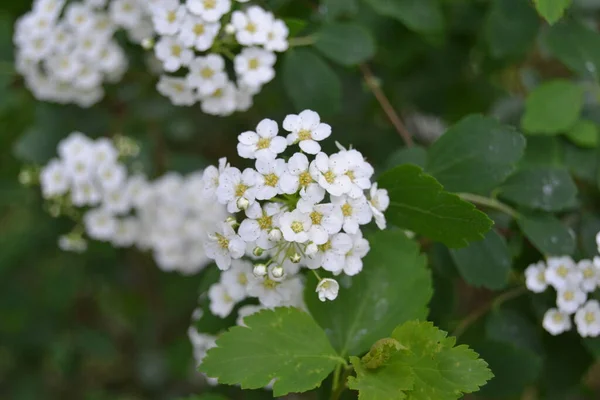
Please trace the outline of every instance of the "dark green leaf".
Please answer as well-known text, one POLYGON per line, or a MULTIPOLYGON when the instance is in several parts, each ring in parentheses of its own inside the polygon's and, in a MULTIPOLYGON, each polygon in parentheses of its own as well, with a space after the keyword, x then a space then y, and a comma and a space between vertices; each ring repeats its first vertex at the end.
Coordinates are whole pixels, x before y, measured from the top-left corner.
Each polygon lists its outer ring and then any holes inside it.
POLYGON ((551 136, 529 136, 527 139, 527 146, 525 150, 525 153, 518 165, 521 167, 548 166, 558 166, 562 165, 561 139, 559 137, 551 136))
POLYGON ((283 71, 283 78, 285 87, 288 95, 292 100, 297 110, 311 109, 325 115, 329 114, 333 114, 339 111, 341 104, 341 84, 335 72, 318 56, 313 52, 307 49, 295 49, 287 52, 284 60, 283 71))
POLYGON ((323 0, 322 3, 325 7, 328 20, 333 20, 340 17, 357 14, 358 10, 358 0, 323 0))
POLYGON ((536 36, 539 26, 538 17, 535 11, 528 2, 520 0, 493 0, 486 24, 485 29, 487 42, 492 55, 496 58, 500 58, 514 56, 522 56, 531 46, 536 36))
POLYGON ((296 36, 305 29, 308 24, 308 21, 302 19, 294 18, 285 18, 284 21, 288 28, 289 32, 289 37, 292 38, 296 36))
POLYGON ((439 138, 429 150, 428 155, 427 171, 440 181, 446 190, 454 192, 487 193, 505 180, 514 170, 516 162, 522 157, 525 146, 525 138, 518 132, 514 128, 500 124, 497 120, 479 115, 465 117, 439 138))
POLYGON ((427 150, 422 147, 417 145, 417 146, 408 147, 400 149, 394 152, 390 157, 387 163, 389 169, 390 168, 404 164, 413 164, 418 166, 424 168, 426 164, 427 154, 427 150))
POLYGON ((368 30, 360 25, 352 23, 332 23, 324 26, 321 30, 317 32, 317 40, 314 45, 322 54, 333 61, 346 66, 350 66, 358 64, 372 58, 375 53, 375 43, 374 39, 368 30))
POLYGON ((600 69, 600 35, 596 32, 583 25, 578 22, 572 21, 564 21, 552 27, 549 31, 546 37, 546 45, 552 54, 573 71, 584 77, 592 77, 598 81, 598 72, 600 69))
POLYGON ((522 231, 532 243, 542 254, 550 256, 571 255, 575 250, 575 240, 574 233, 560 222, 557 218, 549 214, 533 214, 529 215, 522 215, 517 221, 522 231))
POLYGON ((521 313, 516 310, 501 308, 492 311, 487 317, 485 326, 487 338, 495 341, 508 343, 520 348, 531 350, 537 353, 542 352, 541 333, 539 327, 529 320, 521 313))
POLYGON ((465 247, 469 242, 482 239, 485 233, 491 229, 492 222, 486 215, 475 209, 475 206, 462 200, 456 195, 444 191, 442 186, 432 177, 424 173, 419 167, 407 164, 393 168, 382 174, 378 181, 381 187, 387 189, 390 196, 390 206, 386 215, 389 220, 397 226, 411 230, 429 237, 434 240, 442 242, 450 247, 465 247))
POLYGON ((441 32, 444 28, 443 16, 440 3, 436 0, 365 0, 376 12, 382 15, 398 19, 410 29, 424 34, 437 33, 441 32))
POLYGON ((485 237, 484 240, 472 243, 466 248, 451 250, 452 256, 462 277, 472 286, 483 286, 490 289, 497 290, 504 288, 507 284, 511 267, 511 257, 505 241, 500 235, 493 230, 490 230, 485 237))
POLYGON ((593 148, 597 147, 598 141, 598 127, 594 122, 587 120, 582 119, 577 122, 566 134, 567 138, 576 144, 582 147, 593 148))
POLYGON ((572 0, 534 0, 534 3, 539 13, 548 23, 553 24, 559 20, 563 15, 565 11, 571 4, 572 0))
POLYGON ((376 341, 388 335, 395 326, 412 319, 424 319, 427 314, 427 305, 432 295, 431 278, 426 266, 426 257, 420 254, 419 246, 400 231, 382 231, 367 236, 371 246, 370 252, 364 259, 364 270, 355 277, 344 277, 340 282, 340 292, 335 302, 321 303, 313 291, 316 285, 314 278, 308 285, 305 300, 310 312, 321 326, 328 334, 331 342, 341 355, 358 355, 366 351, 376 341))
POLYGON ((273 396, 282 396, 291 392, 303 392, 317 387, 333 370, 337 364, 345 362, 335 352, 323 331, 307 313, 295 308, 277 308, 273 310, 265 310, 247 317, 244 321, 247 327, 238 326, 232 328, 217 339, 216 347, 209 350, 200 367, 201 371, 225 384, 240 384, 243 389, 256 389, 266 386, 271 380, 276 379, 273 388, 273 396))

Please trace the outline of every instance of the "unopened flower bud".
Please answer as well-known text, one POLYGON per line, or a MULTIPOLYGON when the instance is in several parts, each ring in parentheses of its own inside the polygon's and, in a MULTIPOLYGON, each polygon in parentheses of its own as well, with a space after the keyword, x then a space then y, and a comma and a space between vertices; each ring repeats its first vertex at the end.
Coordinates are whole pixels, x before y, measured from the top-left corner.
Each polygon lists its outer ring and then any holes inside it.
POLYGON ((263 255, 264 251, 265 250, 258 246, 253 249, 253 255, 257 257, 261 257, 263 255))
POLYGON ((249 206, 250 203, 249 200, 244 197, 240 197, 237 201, 236 206, 241 210, 246 210, 249 206))
POLYGON ((280 266, 275 266, 270 269, 269 274, 270 279, 277 282, 282 280, 284 276, 284 269, 280 266))
POLYGON ((293 253, 289 258, 292 263, 299 263, 301 259, 301 255, 297 253, 293 253))
POLYGON ((277 228, 274 228, 270 230, 268 234, 269 240, 276 242, 280 241, 282 239, 282 235, 281 230, 277 228))
POLYGON ((230 35, 234 34, 235 32, 235 26, 234 28, 233 24, 227 24, 225 27, 225 32, 230 35))
POLYGON ((258 264, 254 266, 253 270, 253 274, 258 277, 264 277, 267 273, 267 269, 266 265, 262 264, 258 264))
POLYGON ((235 228, 239 225, 235 217, 230 216, 230 217, 227 218, 225 222, 233 228, 235 228))
POLYGON ((153 48, 155 44, 155 42, 153 38, 144 38, 141 43, 142 47, 146 50, 149 50, 153 48))
POLYGON ((315 255, 318 251, 318 248, 316 244, 311 242, 306 246, 305 253, 307 256, 311 256, 315 255))

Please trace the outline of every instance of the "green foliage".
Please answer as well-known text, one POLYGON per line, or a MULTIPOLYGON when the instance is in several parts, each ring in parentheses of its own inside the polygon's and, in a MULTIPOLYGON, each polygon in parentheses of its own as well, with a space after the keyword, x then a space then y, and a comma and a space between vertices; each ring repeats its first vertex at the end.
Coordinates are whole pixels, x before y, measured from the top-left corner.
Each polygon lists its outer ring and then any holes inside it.
POLYGON ((325 56, 333 61, 345 66, 352 66, 372 58, 375 52, 375 43, 373 38, 369 31, 363 27, 359 25, 351 23, 335 23, 326 25, 317 32, 317 40, 314 46, 325 56))
POLYGON ((516 162, 522 157, 525 146, 525 138, 513 128, 499 123, 494 119, 476 115, 464 118, 451 128, 437 141, 430 148, 428 152, 428 160, 426 170, 431 174, 443 185, 446 190, 454 192, 487 193, 501 183, 514 171, 516 162))
POLYGON ((534 42, 539 26, 537 14, 529 2, 518 0, 493 0, 487 19, 485 29, 485 35, 491 54, 494 58, 517 57, 524 55, 534 42))
POLYGON ((573 254, 575 250, 575 239, 573 231, 566 227, 554 216, 547 214, 522 215, 518 220, 519 227, 535 247, 543 254, 556 256, 573 254))
POLYGON ((559 20, 563 15, 565 11, 570 5, 572 2, 572 0, 534 0, 534 3, 539 13, 548 23, 553 24, 559 20))
POLYGON ((600 68, 600 35, 578 22, 572 21, 564 21, 552 27, 549 31, 546 36, 545 44, 554 56, 573 71, 584 77, 593 77, 597 82, 600 68))
POLYGON ((216 348, 210 349, 200 368, 201 371, 225 384, 240 384, 243 389, 256 389, 266 386, 271 380, 276 379, 273 389, 274 396, 282 396, 291 392, 303 392, 317 387, 333 370, 338 364, 345 362, 331 346, 325 334, 308 314, 294 308, 278 308, 274 310, 265 310, 245 318, 246 327, 234 327, 219 337, 216 348))
POLYGON ((504 238, 495 231, 491 230, 486 235, 484 239, 480 241, 471 243, 468 247, 460 249, 455 249, 451 250, 452 257, 462 277, 471 285, 476 287, 481 286, 491 289, 498 290, 503 288, 508 284, 508 280, 512 264, 509 249, 504 238))
POLYGON ((369 5, 379 14, 397 19, 407 26, 408 28, 424 34, 437 34, 444 30, 444 21, 440 3, 436 0, 363 0, 369 5))
POLYGON ((584 91, 583 87, 569 81, 561 80, 556 80, 542 84, 538 87, 528 96, 527 100, 525 113, 520 124, 527 133, 534 134, 555 134, 567 132, 574 126, 579 118, 582 108, 584 91))
POLYGON ((403 165, 394 168, 383 174, 378 180, 380 187, 388 189, 390 199, 390 206, 386 215, 389 220, 397 226, 411 230, 442 242, 450 247, 465 247, 469 242, 482 239, 484 234, 491 228, 492 222, 482 213, 476 210, 473 205, 462 200, 456 195, 444 191, 442 186, 432 177, 424 173, 419 167, 412 165, 403 165))
POLYGON ((335 302, 321 303, 314 294, 315 280, 307 284, 305 300, 311 314, 328 335, 332 344, 341 355, 358 355, 367 351, 374 342, 386 336, 397 325, 412 319, 424 319, 427 314, 427 308, 432 292, 430 272, 426 268, 426 257, 420 254, 418 245, 399 231, 385 231, 372 234, 367 237, 371 245, 370 253, 364 258, 363 271, 355 277, 341 279, 340 292, 335 302))
POLYGON ((579 120, 566 134, 567 138, 576 144, 582 147, 595 148, 598 144, 598 129, 597 125, 593 122, 588 120, 579 120))
POLYGON ((461 398, 462 394, 475 392, 493 376, 484 361, 478 358, 478 354, 464 345, 455 347, 456 340, 427 322, 412 321, 399 326, 393 331, 391 338, 400 344, 389 350, 387 357, 383 363, 376 368, 370 368, 364 363, 365 358, 350 357, 357 376, 348 378, 349 388, 359 391, 360 400, 391 400, 408 398, 418 400, 433 399, 448 400, 461 398))

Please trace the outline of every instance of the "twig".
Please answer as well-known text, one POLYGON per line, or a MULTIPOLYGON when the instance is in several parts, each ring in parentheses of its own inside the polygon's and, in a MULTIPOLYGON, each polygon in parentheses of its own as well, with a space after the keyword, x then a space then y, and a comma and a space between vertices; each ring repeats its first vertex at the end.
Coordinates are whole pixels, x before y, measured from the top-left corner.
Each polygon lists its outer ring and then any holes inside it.
POLYGON ((414 144, 412 136, 403 123, 386 96, 371 71, 368 65, 363 63, 359 65, 361 71, 367 85, 376 98, 382 108, 390 121, 398 133, 404 141, 407 147, 412 147, 414 144))
POLYGON ((520 214, 515 210, 509 206, 495 199, 477 195, 469 193, 459 193, 458 196, 462 199, 473 203, 477 205, 486 206, 484 207, 492 208, 505 213, 516 219, 520 217, 520 214))

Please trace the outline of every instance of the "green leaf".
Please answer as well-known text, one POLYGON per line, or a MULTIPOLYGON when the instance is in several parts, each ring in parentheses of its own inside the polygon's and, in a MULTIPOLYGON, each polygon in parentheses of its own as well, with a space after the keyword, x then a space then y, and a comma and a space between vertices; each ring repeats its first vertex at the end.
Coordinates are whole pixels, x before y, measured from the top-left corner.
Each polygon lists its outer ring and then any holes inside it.
POLYGON ((500 124, 497 120, 479 115, 474 115, 464 118, 452 127, 433 144, 428 153, 428 162, 426 170, 436 178, 443 185, 445 189, 454 192, 464 192, 485 194, 504 181, 515 170, 515 165, 523 155, 525 147, 525 138, 512 127, 500 124))
POLYGON ((546 36, 545 41, 548 50, 565 65, 575 72, 584 77, 591 76, 598 81, 598 72, 600 69, 600 35, 596 32, 578 22, 572 21, 563 21, 550 29, 546 36))
POLYGON ((308 21, 303 19, 295 18, 285 18, 284 21, 289 31, 289 37, 292 38, 294 37, 304 30, 308 24, 308 21))
POLYGON ((205 393, 207 394, 189 396, 189 397, 181 398, 178 400, 227 400, 227 397, 224 396, 220 394, 212 393, 205 393))
POLYGON ((524 55, 531 46, 536 37, 539 26, 538 17, 535 11, 528 2, 520 0, 493 0, 488 16, 485 27, 485 36, 492 55, 494 58, 499 58, 524 55))
POLYGON ((527 139, 527 146, 523 157, 517 165, 522 168, 526 167, 545 166, 558 166, 562 165, 562 144, 560 138, 556 136, 529 136, 527 139))
POLYGON ((426 164, 427 154, 427 150, 423 147, 416 145, 415 146, 402 148, 394 152, 389 158, 387 162, 388 168, 391 168, 399 165, 406 164, 413 164, 418 166, 424 168, 426 164))
POLYGON ((549 24, 553 24, 559 20, 563 15, 565 11, 571 4, 572 0, 534 0, 534 3, 538 12, 549 24))
POLYGON ((297 110, 310 109, 326 115, 330 115, 338 112, 341 106, 341 98, 342 92, 340 80, 334 71, 317 55, 313 52, 307 49, 294 49, 286 52, 283 67, 283 82, 288 95, 292 100, 297 110))
POLYGON ((547 167, 545 168, 534 168, 522 170, 510 177, 507 181, 500 189, 501 196, 519 205, 532 209, 540 209, 546 211, 559 211, 565 208, 573 205, 577 194, 577 189, 569 173, 565 169, 559 168, 547 167))
POLYGON ((325 7, 326 15, 329 20, 333 20, 337 18, 342 16, 353 15, 358 12, 358 0, 323 0, 322 3, 325 7))
POLYGON ((396 325, 414 319, 424 319, 427 315, 427 305, 432 295, 432 286, 430 274, 426 266, 426 257, 420 254, 419 246, 401 231, 382 231, 367 235, 371 248, 363 263, 363 272, 353 277, 344 277, 340 282, 340 290, 336 301, 324 303, 319 301, 315 294, 316 280, 312 279, 307 285, 305 300, 310 313, 327 333, 332 344, 341 355, 358 355, 367 351, 374 342, 387 336, 396 325))
POLYGON ((447 338, 446 333, 433 326, 430 322, 410 321, 396 328, 391 337, 401 345, 400 349, 392 354, 376 369, 368 368, 362 360, 356 357, 349 358, 358 376, 348 378, 349 389, 359 390, 359 400, 395 400, 399 399, 424 400, 432 399, 441 400, 459 399, 465 393, 475 392, 493 376, 486 364, 476 353, 465 345, 455 346, 455 338, 447 338))
POLYGON ((352 23, 332 23, 324 26, 321 30, 316 33, 317 39, 314 45, 322 54, 333 61, 345 66, 350 66, 355 65, 372 58, 375 53, 375 41, 371 34, 367 29, 360 25, 352 23))
POLYGON ((472 286, 482 286, 490 289, 497 290, 504 288, 508 283, 509 275, 512 263, 510 253, 505 240, 496 231, 490 230, 485 237, 484 240, 472 243, 466 248, 451 250, 451 255, 462 277, 472 286))
POLYGON ((544 255, 571 255, 575 250, 575 237, 573 231, 565 226, 555 217, 549 214, 531 214, 529 215, 522 215, 517 221, 522 231, 535 247, 544 255))
POLYGON ((379 14, 397 19, 407 26, 410 29, 423 34, 440 33, 444 28, 444 22, 440 2, 436 0, 365 0, 365 2, 373 8, 379 14))
POLYGON ((323 331, 307 313, 295 308, 277 308, 273 310, 264 310, 245 318, 246 327, 237 326, 232 328, 217 339, 216 347, 209 350, 200 367, 201 371, 225 384, 240 384, 243 389, 257 389, 266 386, 271 380, 276 379, 273 388, 274 396, 282 396, 291 392, 303 392, 317 387, 333 370, 337 364, 344 363, 343 359, 336 354, 323 331))
POLYGON ((526 109, 521 121, 522 128, 528 133, 533 134, 556 134, 566 132, 573 127, 579 119, 583 104, 584 88, 572 82, 564 80, 555 80, 543 84, 539 86, 532 92, 529 95, 526 102, 526 109))
POLYGON ((516 310, 504 308, 495 308, 487 317, 485 324, 485 329, 487 338, 500 342, 508 343, 520 348, 531 350, 537 353, 542 353, 542 345, 541 336, 542 332, 537 324, 533 323, 520 312, 516 310))
POLYGON ((386 215, 391 222, 400 227, 411 230, 429 237, 434 240, 442 242, 450 247, 465 247, 469 242, 482 239, 485 233, 491 229, 492 222, 485 214, 475 209, 474 205, 460 199, 457 195, 446 192, 440 184, 431 176, 424 173, 419 167, 407 164, 396 167, 382 174, 378 181, 381 188, 387 189, 390 197, 390 205, 386 215))
POLYGON ((598 144, 598 127, 594 122, 587 120, 581 119, 567 132, 566 136, 569 140, 578 145, 582 147, 595 148, 598 144))

